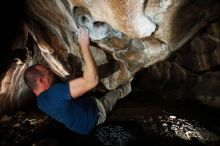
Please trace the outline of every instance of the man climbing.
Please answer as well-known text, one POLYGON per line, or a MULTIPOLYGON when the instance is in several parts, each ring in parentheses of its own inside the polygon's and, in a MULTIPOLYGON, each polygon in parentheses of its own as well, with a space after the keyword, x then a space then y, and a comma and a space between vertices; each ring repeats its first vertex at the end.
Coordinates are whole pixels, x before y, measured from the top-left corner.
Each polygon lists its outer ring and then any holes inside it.
POLYGON ((67 82, 58 83, 54 83, 54 74, 45 66, 40 64, 34 65, 30 67, 25 71, 24 76, 24 80, 26 84, 34 93, 37 97, 37 104, 40 110, 44 112, 54 119, 58 121, 71 130, 77 133, 82 134, 88 134, 95 126, 104 122, 106 118, 107 113, 109 113, 112 109, 118 100, 124 97, 130 93, 131 89, 130 83, 121 86, 109 92, 104 96, 100 98, 96 98, 85 95, 87 92, 96 87, 99 81, 98 77, 97 68, 94 60, 89 48, 89 39, 88 32, 84 29, 80 28, 78 39, 84 61, 84 69, 82 77, 76 78, 71 80, 67 82))

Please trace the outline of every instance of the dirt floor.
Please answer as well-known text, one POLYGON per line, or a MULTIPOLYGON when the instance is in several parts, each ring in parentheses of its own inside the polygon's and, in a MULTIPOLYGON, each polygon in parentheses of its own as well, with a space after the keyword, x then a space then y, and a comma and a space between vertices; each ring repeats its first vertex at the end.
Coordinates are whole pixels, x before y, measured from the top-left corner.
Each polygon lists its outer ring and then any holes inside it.
POLYGON ((195 101, 183 101, 168 102, 165 100, 140 90, 134 91, 128 96, 120 100, 114 109, 109 115, 105 123, 96 127, 89 135, 85 136, 79 135, 69 131, 60 124, 51 119, 34 107, 17 112, 13 114, 2 115, 0 118, 0 146, 6 146, 53 146, 91 145, 126 146, 142 145, 157 146, 193 146, 197 145, 206 146, 215 146, 220 145, 220 121, 219 110, 215 109, 211 109, 204 106, 195 101))

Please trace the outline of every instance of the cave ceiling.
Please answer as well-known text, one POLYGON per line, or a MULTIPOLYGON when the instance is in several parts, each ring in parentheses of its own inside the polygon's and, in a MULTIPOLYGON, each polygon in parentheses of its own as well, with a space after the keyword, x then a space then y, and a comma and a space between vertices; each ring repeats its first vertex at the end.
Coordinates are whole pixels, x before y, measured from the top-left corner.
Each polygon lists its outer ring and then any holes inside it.
POLYGON ((141 86, 148 89, 156 92, 160 91, 161 95, 167 96, 184 97, 187 90, 194 89, 189 93, 199 99, 204 99, 204 97, 220 97, 218 90, 220 83, 220 76, 218 70, 220 63, 220 47, 219 43, 220 33, 219 13, 220 9, 220 2, 216 0, 138 0, 48 0, 23 0, 22 7, 22 17, 19 17, 19 30, 11 46, 5 49, 9 49, 12 51, 2 51, 6 53, 14 52, 7 63, 5 69, 1 71, 0 90, 0 113, 12 109, 18 108, 28 101, 32 95, 30 91, 25 85, 23 79, 24 70, 29 66, 38 63, 44 64, 50 68, 60 79, 64 81, 71 75, 79 75, 83 70, 82 66, 83 62, 79 46, 77 42, 79 27, 84 27, 88 29, 91 42, 90 47, 98 68, 100 79, 98 90, 112 90, 124 83, 133 80, 136 74, 145 69, 141 86), (206 88, 211 85, 213 88, 206 88), (202 89, 203 92, 197 92, 202 89))

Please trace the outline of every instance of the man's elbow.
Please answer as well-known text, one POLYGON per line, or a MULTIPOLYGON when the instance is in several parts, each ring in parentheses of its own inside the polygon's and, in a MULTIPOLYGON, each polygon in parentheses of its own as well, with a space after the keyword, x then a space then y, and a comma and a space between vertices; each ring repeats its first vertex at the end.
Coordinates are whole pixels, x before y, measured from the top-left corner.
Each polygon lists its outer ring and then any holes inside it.
POLYGON ((96 78, 90 79, 86 81, 87 87, 90 89, 94 88, 99 84, 99 80, 98 77, 96 78))
POLYGON ((97 86, 99 83, 99 78, 97 76, 92 82, 92 84, 93 88, 97 86))

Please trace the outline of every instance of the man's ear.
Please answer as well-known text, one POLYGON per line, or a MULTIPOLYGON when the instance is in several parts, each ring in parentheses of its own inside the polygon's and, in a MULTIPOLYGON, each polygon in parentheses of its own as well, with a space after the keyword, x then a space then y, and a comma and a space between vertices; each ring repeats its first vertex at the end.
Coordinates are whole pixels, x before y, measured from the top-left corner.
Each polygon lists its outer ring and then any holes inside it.
POLYGON ((40 84, 45 84, 45 78, 42 76, 41 78, 40 76, 38 80, 40 84))

